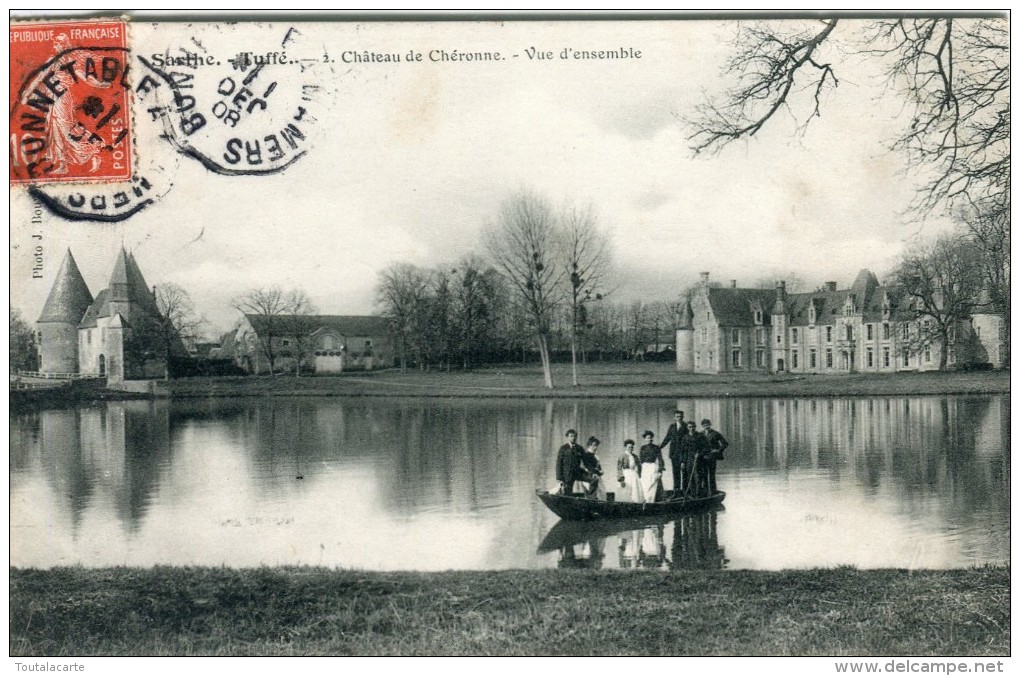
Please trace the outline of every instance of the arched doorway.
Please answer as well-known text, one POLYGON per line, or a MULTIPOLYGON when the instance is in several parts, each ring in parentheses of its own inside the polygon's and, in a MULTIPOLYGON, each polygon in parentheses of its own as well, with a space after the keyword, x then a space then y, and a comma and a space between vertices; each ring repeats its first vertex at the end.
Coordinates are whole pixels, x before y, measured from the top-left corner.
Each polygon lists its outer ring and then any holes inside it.
POLYGON ((104 378, 106 374, 106 362, 105 355, 100 354, 99 359, 99 375, 104 378))

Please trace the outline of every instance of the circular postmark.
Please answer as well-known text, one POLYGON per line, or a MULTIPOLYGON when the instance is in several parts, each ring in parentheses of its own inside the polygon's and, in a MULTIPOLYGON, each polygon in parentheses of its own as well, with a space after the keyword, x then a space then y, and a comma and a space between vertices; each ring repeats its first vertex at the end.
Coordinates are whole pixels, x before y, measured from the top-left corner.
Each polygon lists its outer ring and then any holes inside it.
POLYGON ((329 58, 307 45, 299 28, 269 24, 244 24, 241 32, 237 25, 223 24, 181 43, 169 46, 162 52, 138 57, 144 69, 137 88, 152 92, 162 104, 158 113, 165 121, 165 138, 180 154, 200 162, 207 170, 224 175, 263 175, 279 173, 296 162, 310 150, 322 110, 328 105, 330 73, 321 72, 329 58), (250 49, 238 49, 239 45, 252 45, 250 49))
MULTIPOLYGON (((131 176, 132 154, 128 74, 129 68, 127 50, 117 47, 64 48, 52 58, 28 73, 12 102, 10 117, 10 166, 12 183, 92 182, 126 180, 131 176)), ((62 34, 57 44, 63 48, 68 42, 62 34)))
POLYGON ((125 60, 122 78, 127 95, 129 110, 126 114, 131 131, 130 142, 135 151, 131 153, 131 171, 126 180, 98 182, 31 183, 29 193, 53 213, 68 220, 80 221, 115 222, 127 219, 153 204, 170 191, 180 161, 178 155, 169 149, 163 139, 166 135, 165 122, 159 115, 149 114, 147 110, 157 105, 151 92, 147 92, 134 82, 137 75, 125 51, 121 50, 125 60))

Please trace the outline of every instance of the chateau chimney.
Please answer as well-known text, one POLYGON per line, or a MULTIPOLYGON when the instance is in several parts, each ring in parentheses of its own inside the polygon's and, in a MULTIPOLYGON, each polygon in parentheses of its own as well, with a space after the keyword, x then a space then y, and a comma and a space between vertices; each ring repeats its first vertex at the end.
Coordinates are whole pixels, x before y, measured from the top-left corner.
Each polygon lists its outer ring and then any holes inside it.
POLYGON ((701 284, 705 286, 709 285, 708 284, 709 278, 709 272, 701 272, 700 274, 701 284))
POLYGON ((837 290, 837 282, 833 281, 829 281, 825 283, 826 291, 833 292, 837 290))
POLYGON ((737 288, 737 280, 733 279, 731 281, 731 288, 737 288))

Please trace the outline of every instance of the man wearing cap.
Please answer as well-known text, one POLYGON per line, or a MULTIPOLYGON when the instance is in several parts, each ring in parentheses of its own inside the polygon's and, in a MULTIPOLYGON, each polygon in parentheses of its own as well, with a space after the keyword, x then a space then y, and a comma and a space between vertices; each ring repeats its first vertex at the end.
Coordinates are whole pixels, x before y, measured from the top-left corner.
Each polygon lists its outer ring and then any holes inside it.
POLYGON ((717 492, 716 477, 716 461, 724 459, 724 452, 728 445, 727 440, 717 431, 712 429, 710 419, 701 420, 703 436, 705 440, 704 444, 706 451, 703 456, 702 465, 703 469, 701 482, 704 490, 707 491, 707 495, 713 495, 717 492))
POLYGON ((687 485, 687 468, 681 453, 681 445, 683 437, 687 434, 687 425, 684 419, 684 411, 677 409, 675 413, 675 422, 670 425, 662 441, 661 448, 670 447, 667 454, 671 463, 673 482, 673 491, 674 497, 679 497, 687 485))
POLYGON ((574 482, 581 479, 582 470, 581 461, 584 450, 577 442, 577 432, 573 429, 569 429, 566 433, 567 443, 561 446, 559 450, 556 465, 556 479, 560 484, 562 494, 569 495, 573 492, 574 482))
POLYGON ((641 462, 641 470, 640 474, 645 502, 654 502, 659 499, 661 491, 661 478, 664 465, 660 448, 653 443, 654 433, 647 430, 642 434, 645 444, 640 448, 639 458, 641 462))

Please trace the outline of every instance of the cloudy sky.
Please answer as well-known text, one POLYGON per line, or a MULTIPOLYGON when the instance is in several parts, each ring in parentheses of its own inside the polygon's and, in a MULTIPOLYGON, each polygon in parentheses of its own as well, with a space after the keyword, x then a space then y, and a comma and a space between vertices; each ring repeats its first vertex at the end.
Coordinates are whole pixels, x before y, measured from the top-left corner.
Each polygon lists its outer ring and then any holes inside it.
MULTIPOLYGON (((875 68, 834 46, 823 56, 835 63, 841 83, 825 97, 823 113, 800 135, 792 133, 807 111, 785 112, 754 140, 730 146, 717 155, 693 157, 683 119, 706 92, 718 92, 735 25, 730 22, 658 22, 367 24, 301 25, 303 37, 335 58, 347 50, 406 53, 410 49, 498 51, 511 56, 497 63, 330 64, 331 102, 322 108, 310 152, 282 174, 256 177, 214 175, 189 158, 181 158, 172 174, 173 188, 153 206, 121 224, 71 223, 49 216, 44 225, 44 276, 31 280, 29 205, 23 189, 12 188, 12 303, 31 319, 37 317, 65 250, 70 246, 94 295, 105 286, 119 245, 132 249, 150 284, 174 282, 184 286, 215 329, 228 329, 235 316, 229 298, 255 286, 304 287, 323 313, 373 313, 377 272, 396 260, 424 265, 453 264, 460 256, 482 251, 481 234, 505 197, 522 187, 540 193, 555 205, 592 204, 614 243, 620 300, 670 298, 706 270, 717 280, 746 282, 793 273, 810 286, 832 279, 845 286, 865 266, 883 278, 910 237, 948 227, 937 219, 920 226, 904 215, 916 179, 886 147, 902 124, 901 103, 875 68), (545 50, 635 48, 642 58, 623 61, 529 60, 525 49, 545 50)), ((206 25, 175 24, 168 26, 134 25, 132 43, 145 54, 197 37, 220 51, 251 49, 240 32, 213 34, 206 25)), ((844 40, 853 36, 855 26, 840 24, 844 40)))

